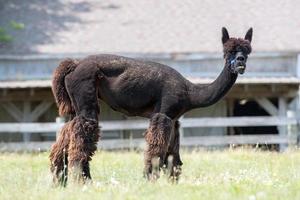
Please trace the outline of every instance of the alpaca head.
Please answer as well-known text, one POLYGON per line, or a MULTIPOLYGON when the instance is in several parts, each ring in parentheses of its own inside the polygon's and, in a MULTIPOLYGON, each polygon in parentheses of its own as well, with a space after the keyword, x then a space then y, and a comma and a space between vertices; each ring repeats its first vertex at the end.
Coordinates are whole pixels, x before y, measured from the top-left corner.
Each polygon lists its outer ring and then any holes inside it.
POLYGON ((231 72, 237 74, 243 74, 246 68, 246 63, 248 56, 251 52, 251 44, 253 29, 251 28, 248 30, 244 38, 245 39, 239 38, 230 38, 227 29, 223 27, 222 30, 222 38, 224 57, 226 60, 226 66, 228 66, 231 72))

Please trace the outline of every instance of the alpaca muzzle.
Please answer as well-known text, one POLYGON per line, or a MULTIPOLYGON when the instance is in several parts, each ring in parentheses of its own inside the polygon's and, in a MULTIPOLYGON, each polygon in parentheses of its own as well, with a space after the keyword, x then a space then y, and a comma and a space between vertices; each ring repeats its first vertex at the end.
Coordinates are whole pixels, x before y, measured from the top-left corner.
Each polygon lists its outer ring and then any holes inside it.
POLYGON ((236 71, 240 74, 244 74, 246 67, 245 63, 244 65, 240 65, 236 67, 236 71))
POLYGON ((238 62, 234 59, 230 61, 230 66, 232 73, 239 74, 244 74, 246 67, 246 63, 244 62, 238 62))

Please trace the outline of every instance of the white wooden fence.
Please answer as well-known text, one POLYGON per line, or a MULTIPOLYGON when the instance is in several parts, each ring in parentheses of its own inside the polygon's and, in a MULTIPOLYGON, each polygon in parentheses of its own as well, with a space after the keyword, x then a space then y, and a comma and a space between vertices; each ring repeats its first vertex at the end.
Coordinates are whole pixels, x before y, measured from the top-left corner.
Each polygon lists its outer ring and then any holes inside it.
MULTIPOLYGON (((274 134, 256 135, 255 133, 252 135, 239 135, 209 136, 187 137, 181 137, 181 146, 206 146, 217 145, 240 144, 281 144, 294 145, 297 143, 298 133, 297 129, 298 121, 296 118, 284 117, 218 117, 216 118, 185 118, 181 120, 181 127, 184 128, 209 127, 238 127, 261 126, 272 126, 283 127, 287 129, 287 134, 285 135, 274 134)), ((24 132, 39 133, 58 132, 63 125, 63 123, 59 122, 57 123, 0 123, 0 134, 9 133, 24 132)), ((124 120, 120 121, 108 121, 100 122, 101 129, 102 131, 125 130, 142 130, 148 128, 148 121, 144 120, 124 120)), ((20 142, 16 143, 0 143, 0 151, 12 151, 27 150, 31 151, 38 150, 48 150, 53 142, 20 142)), ((139 148, 144 146, 144 139, 112 139, 110 140, 101 140, 98 145, 100 149, 111 149, 134 148, 139 148)))

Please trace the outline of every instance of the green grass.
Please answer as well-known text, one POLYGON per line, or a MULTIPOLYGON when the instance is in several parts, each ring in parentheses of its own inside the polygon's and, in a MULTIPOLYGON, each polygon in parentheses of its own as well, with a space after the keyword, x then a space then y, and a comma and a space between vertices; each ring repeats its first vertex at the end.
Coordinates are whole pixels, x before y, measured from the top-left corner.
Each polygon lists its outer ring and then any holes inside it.
POLYGON ((27 153, 21 154, 9 154, 11 153, 0 154, 0 199, 23 199, 97 199, 176 199, 220 199, 225 200, 244 199, 248 200, 263 199, 285 199, 300 199, 300 151, 292 151, 282 154, 249 150, 229 150, 222 152, 208 152, 204 151, 186 152, 182 152, 183 168, 183 173, 178 184, 172 184, 167 181, 166 177, 162 177, 155 183, 148 182, 142 177, 143 159, 142 153, 130 152, 97 152, 91 164, 93 179, 93 183, 86 185, 69 185, 65 188, 56 188, 51 185, 51 177, 49 171, 48 153, 31 154, 27 153))

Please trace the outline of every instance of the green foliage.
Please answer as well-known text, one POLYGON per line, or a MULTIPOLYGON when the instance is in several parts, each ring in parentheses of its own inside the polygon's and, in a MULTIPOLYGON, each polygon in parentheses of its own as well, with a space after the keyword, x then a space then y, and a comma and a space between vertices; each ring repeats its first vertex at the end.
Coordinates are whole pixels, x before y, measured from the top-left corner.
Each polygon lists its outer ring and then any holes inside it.
POLYGON ((10 21, 10 25, 13 29, 17 30, 21 30, 25 28, 25 25, 23 23, 19 23, 15 21, 10 21))
POLYGON ((0 42, 8 42, 12 41, 12 36, 8 34, 4 28, 0 27, 0 42))
POLYGON ((7 31, 10 29, 17 30, 21 30, 25 28, 25 25, 23 23, 19 23, 15 21, 10 21, 9 26, 9 28, 0 27, 0 42, 4 42, 5 43, 10 42, 14 39, 13 38, 7 31))
POLYGON ((51 177, 49 171, 49 166, 48 153, 32 154, 0 154, 0 161, 1 165, 0 176, 0 199, 6 200, 7 199, 21 200, 28 199, 87 199, 91 200, 95 199, 134 199, 138 200, 147 199, 186 199, 191 200, 195 199, 215 200, 213 199, 232 200, 247 200, 300 199, 300 151, 294 151, 283 153, 262 152, 253 150, 230 150, 222 152, 209 152, 203 151, 183 152, 182 159, 184 163, 182 176, 178 184, 169 183, 164 175, 155 183, 148 182, 142 177, 143 163, 143 154, 134 152, 97 152, 91 163, 91 171, 93 178, 93 182, 85 185, 78 185, 69 183, 66 188, 56 188, 51 185, 51 177))

